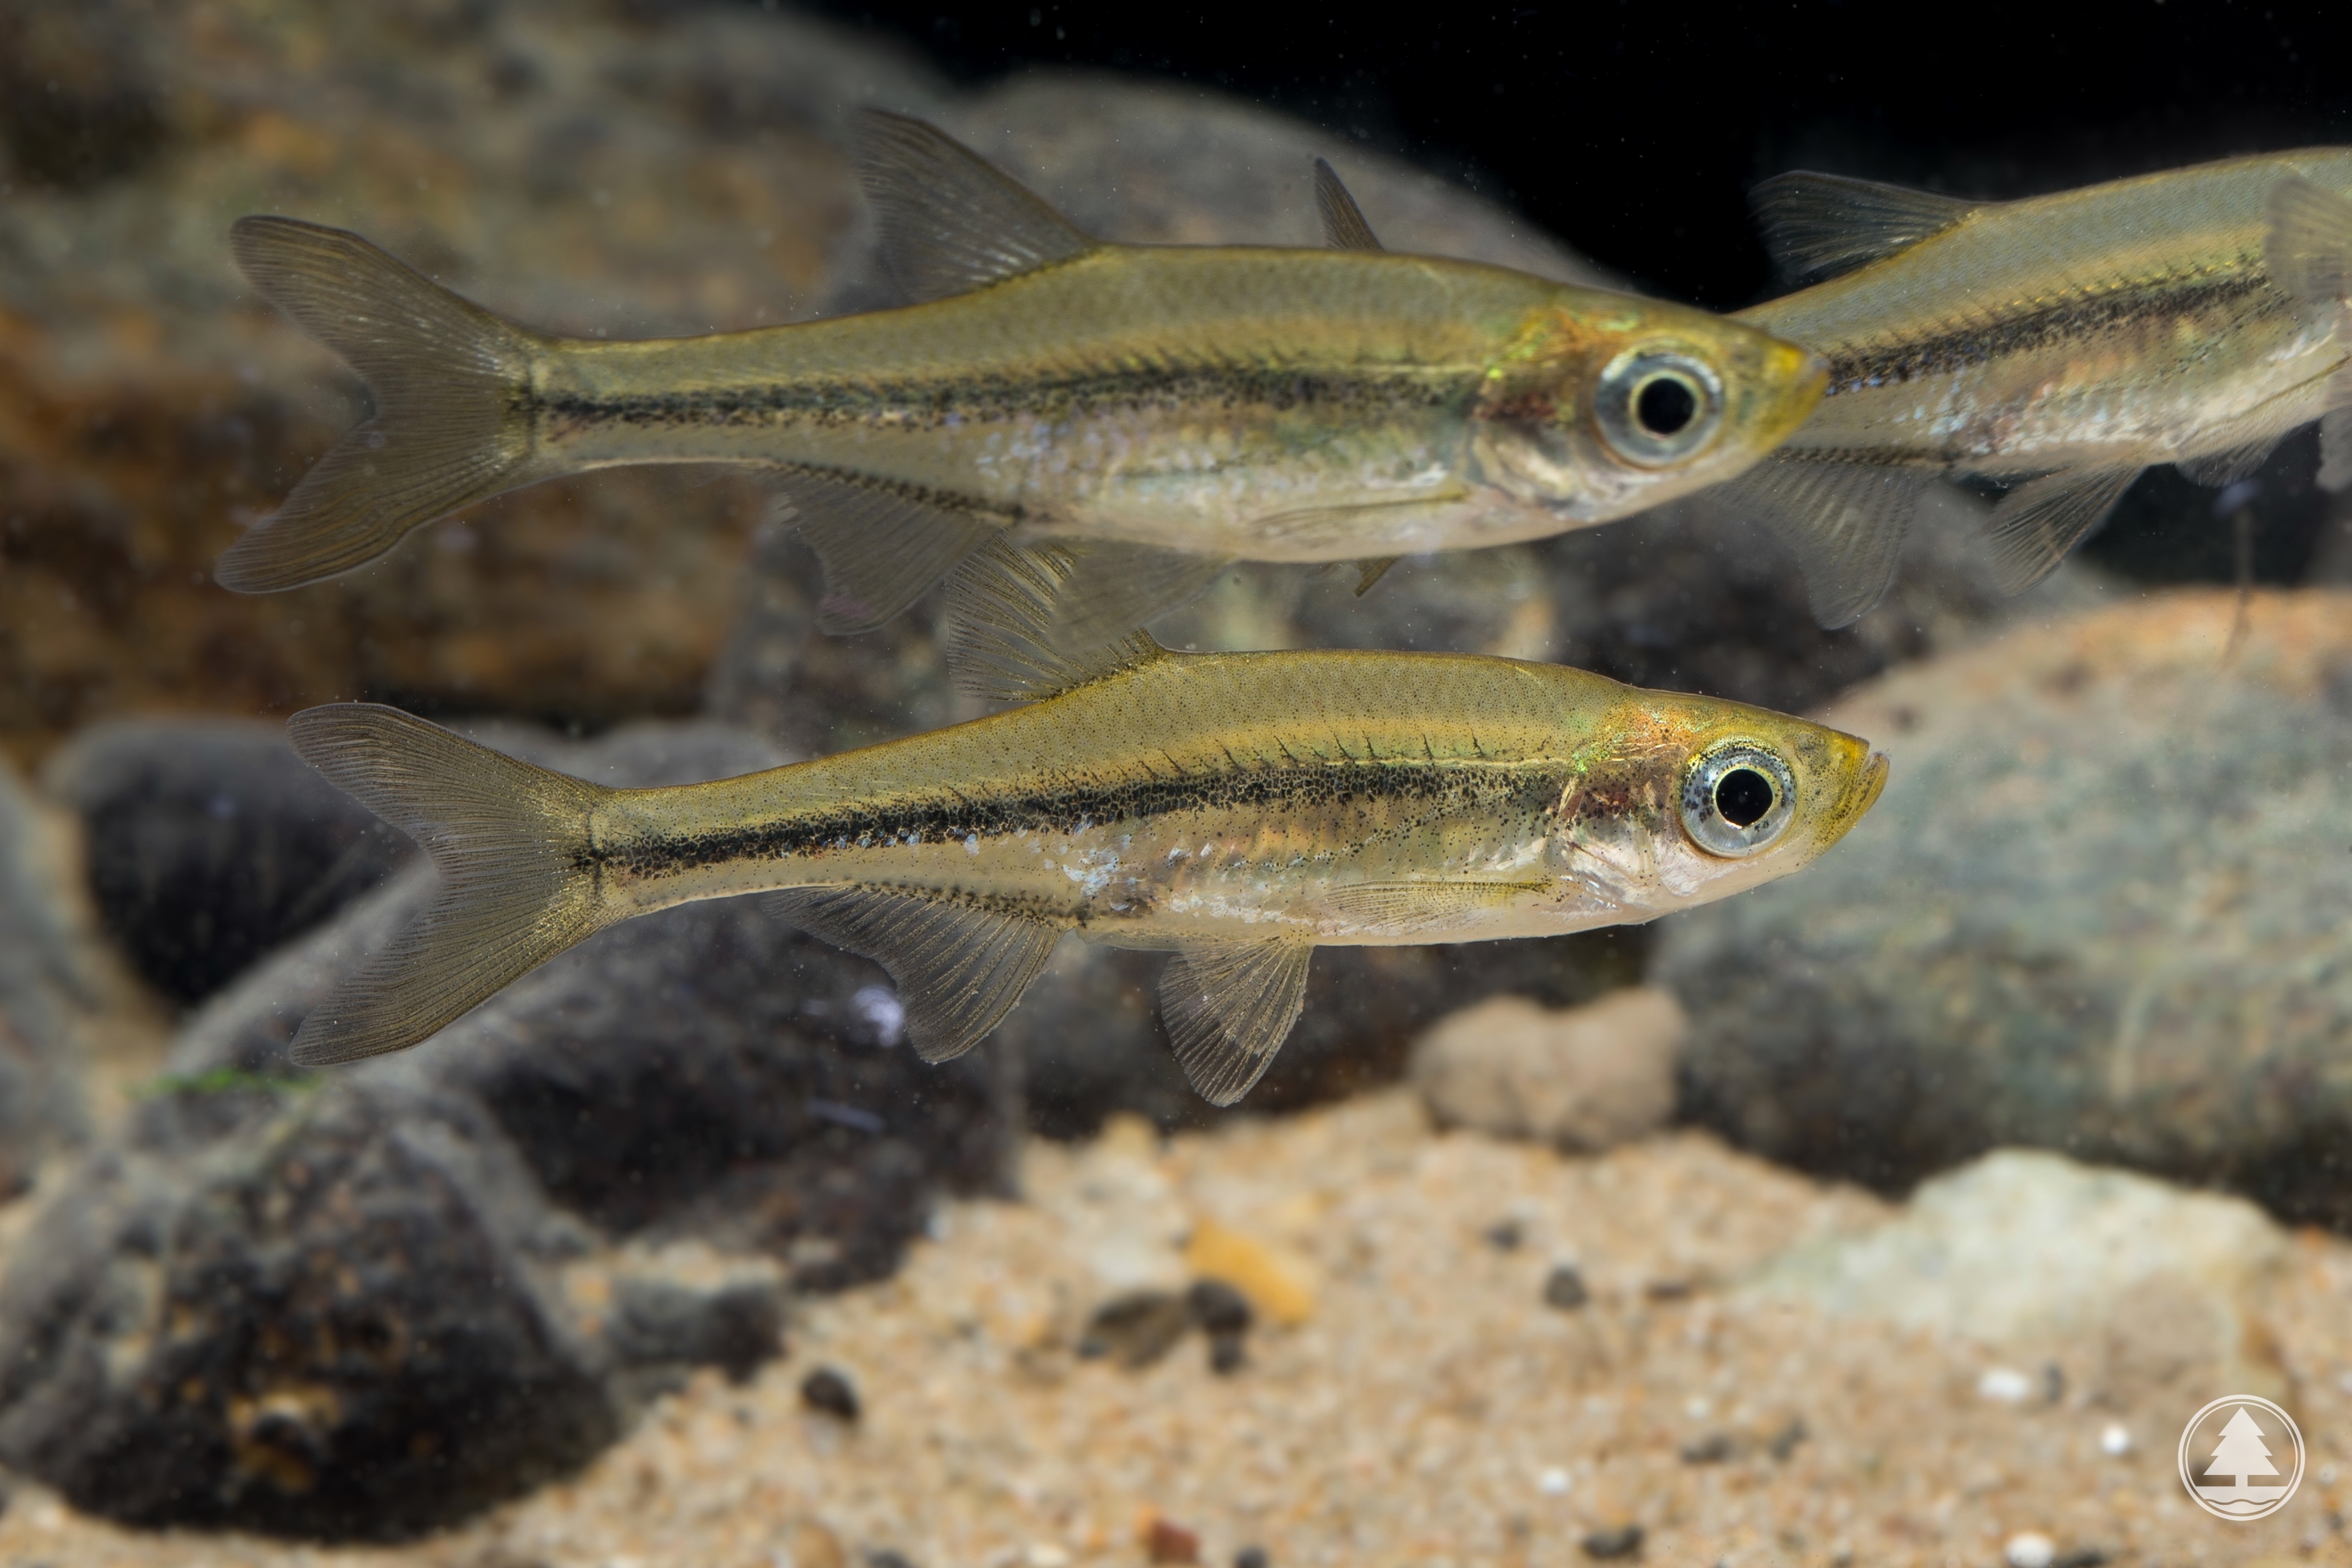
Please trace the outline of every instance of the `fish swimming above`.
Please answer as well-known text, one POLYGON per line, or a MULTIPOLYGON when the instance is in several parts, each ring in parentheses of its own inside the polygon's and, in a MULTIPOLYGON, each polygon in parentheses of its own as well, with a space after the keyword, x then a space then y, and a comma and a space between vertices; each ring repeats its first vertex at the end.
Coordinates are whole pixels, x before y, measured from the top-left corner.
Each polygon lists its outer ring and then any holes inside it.
POLYGON ((1709 313, 1475 263, 1384 253, 1327 167, 1322 208, 1351 218, 1326 249, 1123 246, 1097 241, 952 139, 917 120, 866 115, 861 170, 892 269, 917 305, 765 329, 646 342, 567 339, 535 334, 469 304, 352 234, 274 216, 240 219, 232 246, 250 282, 368 382, 376 413, 316 464, 278 510, 224 553, 215 580, 240 592, 289 589, 364 565, 417 528, 486 497, 549 477, 620 465, 720 461, 776 469, 827 575, 826 628, 851 632, 887 621, 982 541, 1002 532, 1087 539, 1067 604, 1091 603, 1115 638, 1234 559, 1377 562, 1412 552, 1514 542, 1612 519, 1731 476, 1796 429, 1818 400, 1822 371, 1811 354, 1709 313))
POLYGON ((1263 1073, 1299 1014, 1316 946, 1418 944, 1538 936, 1647 920, 1795 872, 1836 841, 1876 800, 1887 767, 1861 739, 1729 701, 1641 690, 1574 669, 1476 655, 1347 652, 1173 654, 1140 633, 1073 661, 1041 639, 1038 617, 1067 555, 989 543, 1001 571, 959 573, 949 609, 1000 693, 1034 701, 943 730, 721 781, 619 790, 540 769, 388 707, 341 704, 296 714, 289 732, 304 759, 424 846, 441 873, 436 902, 305 1019, 292 1053, 304 1065, 345 1061, 416 1044, 554 954, 629 917, 688 901, 766 892, 803 929, 883 964, 897 984, 911 1043, 929 1061, 952 1057, 982 1038, 1017 1000, 1065 933, 1111 945, 1173 950, 1161 984, 1162 1015, 1191 1082, 1215 1103, 1237 1102, 1263 1073))
POLYGON ((1829 280, 1738 313, 1736 319, 1809 346, 1830 361, 1830 387, 1817 413, 1782 449, 1728 487, 1794 549, 1824 625, 1850 623, 1883 595, 1916 501, 1938 476, 1976 476, 2010 485, 1990 519, 2002 586, 2016 592, 2041 580, 2106 516, 2141 470, 2169 462, 2196 482, 2222 486, 2252 475, 2288 431, 2321 420, 2324 486, 2352 484, 2352 348, 2343 310, 2352 285, 2352 150, 2326 148, 2232 160, 2023 200, 1981 203, 1816 173, 1788 173, 1759 184, 1753 198, 1768 246, 1790 273, 1829 280))

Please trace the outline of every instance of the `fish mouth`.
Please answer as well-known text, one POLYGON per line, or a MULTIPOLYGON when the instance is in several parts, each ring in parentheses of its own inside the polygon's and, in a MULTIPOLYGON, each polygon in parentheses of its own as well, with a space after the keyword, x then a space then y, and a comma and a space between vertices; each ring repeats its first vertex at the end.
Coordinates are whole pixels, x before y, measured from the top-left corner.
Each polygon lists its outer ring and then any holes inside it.
POLYGON ((1843 792, 1824 815, 1811 852, 1822 853, 1840 841, 1864 818, 1881 797, 1892 766, 1886 754, 1868 747, 1866 743, 1852 737, 1841 737, 1852 750, 1848 755, 1862 754, 1843 792))

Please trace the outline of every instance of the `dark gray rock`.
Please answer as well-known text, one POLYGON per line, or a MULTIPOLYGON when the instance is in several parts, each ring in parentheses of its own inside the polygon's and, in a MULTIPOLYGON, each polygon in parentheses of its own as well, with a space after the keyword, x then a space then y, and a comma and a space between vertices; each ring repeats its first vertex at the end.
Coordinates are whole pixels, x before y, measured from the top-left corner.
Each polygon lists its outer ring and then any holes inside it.
POLYGON ((88 1121, 81 1080, 89 1022, 105 1005, 108 977, 95 956, 83 916, 87 906, 66 880, 71 873, 70 834, 26 791, 5 764, 0 762, 0 1201, 25 1190, 42 1159, 87 1135, 88 1121))
MULTIPOLYGON (((438 1527, 581 1463, 608 1442, 642 1402, 700 1364, 742 1377, 780 1347, 783 1288, 833 1288, 887 1271, 943 1188, 1001 1187, 1018 1117, 1007 1058, 986 1051, 934 1069, 898 1040, 887 976, 734 900, 691 905, 617 926, 551 962, 417 1050, 318 1077, 289 1074, 283 1050, 305 1011, 361 956, 392 939, 430 891, 432 872, 419 866, 256 968, 205 1007, 174 1046, 162 1092, 141 1104, 122 1136, 73 1171, 0 1289, 0 1461, 59 1488, 79 1506, 140 1524, 203 1523, 329 1538, 395 1538, 438 1527), (709 1270, 664 1263, 694 1251, 751 1255, 759 1267, 709 1270), (600 1277, 602 1306, 584 1311, 558 1277, 580 1269, 600 1277)), ((713 725, 641 727, 583 747, 521 729, 477 732, 599 781, 636 785, 737 773, 782 759, 773 747, 713 725)))
POLYGON ((2341 1045, 2352 1033, 2352 874, 2351 598, 2318 591, 2256 596, 2242 642, 2230 653, 2232 595, 2189 592, 2067 620, 1888 676, 1825 716, 1890 751, 1892 780, 1876 809, 1818 865, 1782 882, 1664 924, 1654 974, 1684 1000, 1695 1026, 1685 1061, 1684 1111, 1752 1149, 1805 1167, 1897 1188, 1997 1145, 2027 1144, 2246 1191, 2289 1217, 2352 1225, 2352 1086, 2341 1045))
POLYGON ((320 925, 415 855, 413 845, 300 761, 276 724, 197 718, 116 721, 88 731, 49 762, 43 783, 82 816, 88 879, 103 922, 140 975, 163 994, 184 1003, 202 1000, 251 965, 260 955, 320 925))
POLYGON ((594 1347, 572 1333, 538 1277, 564 1238, 493 1120, 467 1099, 374 1084, 327 1092, 244 1092, 251 1135, 131 1143, 92 1158, 40 1219, 0 1289, 0 1461, 54 1486, 79 1508, 133 1523, 232 1525, 304 1536, 398 1538, 444 1524, 582 1463, 618 1431, 594 1347))

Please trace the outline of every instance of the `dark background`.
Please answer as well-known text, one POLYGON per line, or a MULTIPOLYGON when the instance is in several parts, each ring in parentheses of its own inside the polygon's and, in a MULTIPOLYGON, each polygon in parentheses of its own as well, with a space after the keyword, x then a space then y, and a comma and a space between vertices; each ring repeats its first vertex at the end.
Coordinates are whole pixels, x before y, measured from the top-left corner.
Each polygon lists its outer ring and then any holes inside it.
POLYGON ((1820 168, 1990 197, 2021 195, 2242 152, 2352 140, 2352 26, 2318 7, 2186 3, 2016 5, 1757 4, 1694 8, 1661 3, 1517 5, 1413 0, 1393 5, 1305 8, 1139 3, 940 5, 915 0, 836 0, 821 10, 908 39, 966 81, 1042 64, 1118 68, 1219 87, 1284 109, 1479 186, 1650 290, 1728 309, 1771 292, 1766 260, 1748 227, 1743 193, 1758 179, 1793 167, 1820 168))

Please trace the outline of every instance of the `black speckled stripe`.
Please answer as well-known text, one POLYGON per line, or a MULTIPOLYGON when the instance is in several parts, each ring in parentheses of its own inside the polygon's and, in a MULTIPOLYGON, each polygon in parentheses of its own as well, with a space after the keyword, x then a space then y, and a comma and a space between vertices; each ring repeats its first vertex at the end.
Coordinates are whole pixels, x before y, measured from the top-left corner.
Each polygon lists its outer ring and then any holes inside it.
POLYGON ((864 424, 923 431, 1021 417, 1063 418, 1137 412, 1196 413, 1221 408, 1247 408, 1275 414, 1306 410, 1358 420, 1469 402, 1475 378, 1419 371, 1329 372, 1265 367, 1182 371, 1140 366, 1072 377, 1028 379, 986 375, 910 381, 793 380, 707 389, 601 397, 572 392, 551 394, 540 406, 557 428, 618 424, 646 428, 761 427, 788 423, 818 428, 864 424))
POLYGON ((928 796, 868 807, 848 802, 840 808, 693 835, 666 835, 609 847, 583 862, 583 869, 612 868, 654 878, 721 866, 921 844, 1073 835, 1115 822, 1141 822, 1181 814, 1228 815, 1274 821, 1364 808, 1402 807, 1402 817, 1337 848, 1350 850, 1412 832, 1416 826, 1476 810, 1532 821, 1557 808, 1565 777, 1553 767, 1381 758, 1276 765, 1064 788, 1007 796, 928 796))
POLYGON ((1912 341, 1830 353, 1829 396, 1858 392, 1974 367, 2132 327, 2208 314, 2223 316, 2241 327, 2294 306, 2288 297, 2273 287, 2257 267, 2247 266, 2152 287, 2120 288, 2009 316, 1912 341))

